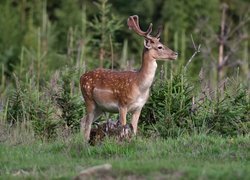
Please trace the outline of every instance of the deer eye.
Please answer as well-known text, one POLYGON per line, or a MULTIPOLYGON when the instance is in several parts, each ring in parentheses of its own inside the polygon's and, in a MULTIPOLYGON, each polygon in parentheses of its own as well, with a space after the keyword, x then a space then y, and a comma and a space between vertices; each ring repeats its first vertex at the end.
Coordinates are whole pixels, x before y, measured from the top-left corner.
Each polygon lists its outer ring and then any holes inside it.
POLYGON ((163 47, 162 46, 158 46, 158 49, 163 49, 163 47))

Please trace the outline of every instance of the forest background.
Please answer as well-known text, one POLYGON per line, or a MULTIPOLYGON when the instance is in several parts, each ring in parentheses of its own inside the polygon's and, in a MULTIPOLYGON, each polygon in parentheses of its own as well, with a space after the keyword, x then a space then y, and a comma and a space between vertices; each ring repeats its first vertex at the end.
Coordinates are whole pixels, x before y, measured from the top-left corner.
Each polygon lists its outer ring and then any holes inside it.
MULTIPOLYGON (((0 0, 0 75, 0 142, 10 145, 25 145, 32 142, 50 143, 61 138, 65 144, 61 148, 68 148, 67 141, 79 133, 81 119, 85 114, 84 102, 79 87, 79 78, 85 72, 100 67, 117 70, 134 70, 139 69, 143 47, 143 39, 127 28, 127 17, 137 14, 140 19, 140 26, 144 31, 152 21, 155 34, 159 25, 163 26, 161 41, 169 47, 179 53, 178 60, 170 62, 158 61, 158 68, 154 83, 152 87, 151 96, 142 111, 139 128, 139 137, 146 138, 181 138, 201 134, 201 140, 204 134, 211 141, 210 136, 222 137, 222 141, 226 143, 228 138, 246 138, 243 144, 249 149, 250 114, 250 70, 249 56, 250 48, 250 4, 249 0, 155 0, 126 1, 122 0, 36 0, 0 0)), ((6 168, 0 169, 0 174, 13 173, 17 167, 7 163, 2 165, 6 168)), ((118 120, 118 115, 108 114, 98 121, 105 121, 110 118, 118 120)), ((125 145, 128 151, 133 151, 134 145, 125 145)), ((87 149, 81 149, 84 157, 89 155, 87 149)), ((248 177, 249 173, 244 172, 242 177, 248 177)), ((249 153, 242 156, 249 160, 249 153)), ((116 148, 120 149, 116 144, 111 145, 116 148)), ((138 142, 141 147, 144 142, 138 142)), ((93 165, 99 163, 91 161, 93 165)), ((72 173, 65 176, 72 177, 72 173)), ((241 143, 243 140, 235 141, 241 143)))

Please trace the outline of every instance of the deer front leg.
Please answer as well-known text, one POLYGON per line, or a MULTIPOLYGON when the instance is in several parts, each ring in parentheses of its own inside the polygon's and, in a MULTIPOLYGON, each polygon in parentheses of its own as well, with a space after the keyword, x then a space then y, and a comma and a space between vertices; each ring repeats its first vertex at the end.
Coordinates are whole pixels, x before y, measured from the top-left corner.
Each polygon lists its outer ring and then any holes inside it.
POLYGON ((126 121, 127 109, 126 107, 120 107, 119 109, 119 113, 120 117, 119 120, 122 126, 122 128, 119 136, 121 137, 119 138, 126 138, 128 134, 126 125, 126 121))
POLYGON ((136 111, 132 114, 132 118, 131 122, 133 129, 134 134, 136 135, 137 131, 138 121, 141 113, 141 109, 136 111))
POLYGON ((127 109, 126 107, 120 107, 119 110, 119 117, 120 115, 119 120, 122 126, 125 126, 126 125, 126 121, 127 109))

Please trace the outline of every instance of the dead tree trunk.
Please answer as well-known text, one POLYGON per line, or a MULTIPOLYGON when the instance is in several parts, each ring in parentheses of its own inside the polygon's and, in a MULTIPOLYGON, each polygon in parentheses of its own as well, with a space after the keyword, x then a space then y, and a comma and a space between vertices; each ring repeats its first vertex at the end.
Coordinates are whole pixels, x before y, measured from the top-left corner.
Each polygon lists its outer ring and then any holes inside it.
MULTIPOLYGON (((223 3, 221 7, 222 7, 222 13, 221 22, 221 26, 219 40, 219 52, 217 68, 217 87, 218 89, 223 78, 225 73, 224 70, 224 61, 223 63, 224 57, 224 47, 226 38, 225 37, 225 29, 226 15, 226 11, 228 7, 228 5, 224 3, 223 3)), ((221 90, 223 93, 223 86, 220 87, 222 87, 221 90)))

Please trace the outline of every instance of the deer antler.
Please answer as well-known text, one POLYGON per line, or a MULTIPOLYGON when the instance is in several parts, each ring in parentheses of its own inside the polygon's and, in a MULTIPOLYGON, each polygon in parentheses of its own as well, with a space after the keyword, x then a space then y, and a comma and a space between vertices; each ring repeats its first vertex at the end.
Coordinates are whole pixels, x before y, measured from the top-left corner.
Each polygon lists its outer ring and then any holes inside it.
POLYGON ((155 37, 158 38, 160 38, 160 36, 162 32, 163 27, 160 25, 158 28, 157 33, 155 37))
POLYGON ((136 15, 132 15, 134 16, 130 16, 127 21, 127 23, 130 29, 133 29, 137 34, 142 36, 148 39, 152 39, 152 36, 151 38, 150 34, 152 31, 152 24, 151 22, 147 30, 148 31, 143 32, 145 31, 142 31, 139 25, 139 17, 136 15))

